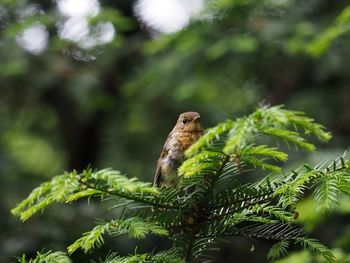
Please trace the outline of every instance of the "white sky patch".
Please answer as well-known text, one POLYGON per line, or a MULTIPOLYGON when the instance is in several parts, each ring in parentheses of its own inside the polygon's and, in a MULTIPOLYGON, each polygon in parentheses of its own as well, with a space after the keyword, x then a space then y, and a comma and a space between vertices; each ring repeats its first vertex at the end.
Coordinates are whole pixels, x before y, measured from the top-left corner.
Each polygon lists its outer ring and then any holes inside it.
POLYGON ((49 34, 45 26, 41 25, 43 24, 36 23, 26 28, 22 33, 17 36, 16 40, 19 45, 27 51, 35 55, 38 55, 44 51, 47 47, 48 42, 49 34))
POLYGON ((96 25, 90 28, 86 18, 70 18, 62 24, 59 28, 59 35, 61 38, 69 40, 75 42, 82 48, 88 49, 93 47, 97 45, 100 45, 112 42, 115 36, 116 30, 111 22, 100 22, 96 25))
POLYGON ((86 18, 72 17, 67 20, 60 25, 58 31, 61 38, 77 42, 81 40, 89 34, 89 26, 87 21, 86 18))
POLYGON ((99 13, 100 9, 100 4, 98 0, 58 0, 57 5, 58 9, 62 15, 69 17, 80 17, 95 16, 99 13))
POLYGON ((114 40, 115 34, 115 29, 112 23, 110 22, 100 22, 95 26, 91 29, 91 33, 90 34, 79 41, 78 44, 81 48, 88 49, 94 47, 94 46, 109 43, 114 40))
POLYGON ((114 38, 115 36, 115 29, 112 23, 110 22, 99 22, 94 29, 94 34, 95 32, 96 37, 100 44, 107 43, 111 42, 114 38))
POLYGON ((116 31, 112 23, 110 22, 100 22, 95 25, 90 26, 87 19, 90 16, 97 16, 100 10, 100 5, 98 0, 57 0, 57 8, 64 18, 58 25, 59 36, 63 39, 66 39, 77 43, 79 47, 86 49, 92 48, 97 45, 105 44, 113 41, 116 31))
POLYGON ((200 11, 203 5, 203 0, 138 0, 135 6, 135 12, 138 17, 149 27, 162 33, 171 33, 176 32, 182 29, 188 25, 191 18, 200 11))

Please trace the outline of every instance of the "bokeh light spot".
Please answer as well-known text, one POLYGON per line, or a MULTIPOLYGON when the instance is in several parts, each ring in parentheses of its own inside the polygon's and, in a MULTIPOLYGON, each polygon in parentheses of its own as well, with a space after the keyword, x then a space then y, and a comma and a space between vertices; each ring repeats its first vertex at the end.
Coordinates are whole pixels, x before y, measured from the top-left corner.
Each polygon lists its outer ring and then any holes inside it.
POLYGON ((192 1, 184 0, 138 0, 135 6, 135 12, 138 17, 149 27, 154 30, 158 31, 162 33, 171 33, 176 32, 182 29, 188 25, 190 21, 191 17, 198 13, 201 9, 203 5, 203 0, 190 0, 192 1))
POLYGON ((36 55, 40 54, 46 49, 48 42, 49 34, 46 28, 46 27, 41 24, 37 23, 34 24, 26 28, 22 33, 17 36, 16 40, 19 45, 27 51, 31 53, 36 55))
POLYGON ((75 42, 79 41, 83 39, 83 37, 87 36, 89 32, 89 26, 87 20, 84 18, 72 17, 65 21, 64 23, 60 25, 59 30, 59 36, 64 39, 70 40, 75 42))
POLYGON ((58 0, 57 5, 58 9, 62 15, 69 17, 80 17, 95 16, 99 13, 100 9, 100 4, 98 0, 58 0))

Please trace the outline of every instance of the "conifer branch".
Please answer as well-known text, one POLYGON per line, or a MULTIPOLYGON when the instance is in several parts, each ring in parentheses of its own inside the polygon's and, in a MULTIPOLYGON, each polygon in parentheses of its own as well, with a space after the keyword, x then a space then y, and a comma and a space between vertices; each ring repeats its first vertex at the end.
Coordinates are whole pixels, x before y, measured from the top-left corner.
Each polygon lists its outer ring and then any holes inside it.
POLYGON ((296 221, 294 211, 296 204, 310 191, 319 208, 326 211, 334 208, 338 200, 342 195, 350 197, 350 155, 346 154, 334 161, 311 167, 307 164, 289 173, 281 173, 281 162, 288 161, 288 154, 270 143, 265 137, 282 139, 288 145, 313 152, 315 147, 309 140, 310 134, 322 141, 327 141, 332 137, 322 126, 300 112, 286 110, 279 106, 270 107, 262 106, 252 114, 235 120, 228 120, 210 129, 193 145, 186 152, 187 159, 177 171, 182 180, 176 188, 154 188, 151 184, 128 178, 117 171, 107 169, 93 172, 90 168, 81 173, 73 172, 55 177, 39 186, 11 212, 24 221, 53 203, 70 203, 82 198, 98 197, 102 199, 111 199, 114 203, 113 208, 123 207, 127 211, 122 218, 101 222, 90 231, 86 233, 67 249, 71 253, 81 248, 85 253, 102 245, 104 235, 116 236, 124 233, 134 238, 143 238, 150 233, 162 236, 168 236, 173 242, 173 248, 157 253, 135 254, 123 258, 112 252, 104 262, 194 262, 205 258, 207 250, 217 247, 218 241, 227 236, 245 236, 279 241, 271 248, 268 258, 273 259, 285 255, 290 244, 299 244, 304 248, 321 255, 330 262, 334 262, 334 257, 330 250, 315 240, 307 237, 301 225, 296 221), (239 182, 236 175, 259 168, 274 172, 266 175, 263 179, 245 183, 239 182), (260 145, 261 137, 269 143, 260 145), (135 202, 141 206, 129 209, 135 202))
POLYGON ((18 260, 19 263, 46 263, 53 262, 66 263, 70 263, 72 262, 70 258, 68 257, 66 253, 59 251, 54 252, 50 250, 51 251, 43 252, 38 252, 36 253, 36 257, 32 259, 27 259, 26 255, 24 255, 20 258, 18 260))
POLYGON ((155 223, 149 222, 140 218, 135 217, 131 218, 116 220, 112 220, 108 222, 100 224, 94 227, 94 229, 86 233, 72 244, 68 247, 68 251, 71 255, 75 251, 80 248, 86 253, 95 247, 100 247, 104 242, 103 235, 107 233, 111 235, 116 236, 127 233, 131 237, 138 239, 142 239, 145 238, 146 234, 151 233, 155 234, 159 236, 167 236, 168 232, 166 229, 155 223))

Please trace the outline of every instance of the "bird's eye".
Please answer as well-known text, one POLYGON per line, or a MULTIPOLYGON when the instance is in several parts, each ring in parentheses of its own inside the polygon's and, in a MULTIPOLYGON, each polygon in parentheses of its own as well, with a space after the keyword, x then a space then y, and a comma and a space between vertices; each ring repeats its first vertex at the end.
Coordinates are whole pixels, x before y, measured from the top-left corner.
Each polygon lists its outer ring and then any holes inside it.
POLYGON ((187 119, 183 119, 182 122, 183 124, 187 124, 188 122, 188 120, 187 119))

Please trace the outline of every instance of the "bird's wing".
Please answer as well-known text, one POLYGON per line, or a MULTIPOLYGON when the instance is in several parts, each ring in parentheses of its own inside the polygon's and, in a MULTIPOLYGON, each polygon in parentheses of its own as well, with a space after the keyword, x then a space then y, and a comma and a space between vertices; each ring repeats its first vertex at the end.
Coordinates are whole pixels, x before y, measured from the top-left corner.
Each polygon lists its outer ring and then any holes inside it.
POLYGON ((160 186, 161 176, 161 171, 160 160, 158 160, 157 167, 156 166, 156 171, 154 179, 153 186, 158 186, 158 187, 160 186))
POLYGON ((159 158, 157 162, 156 171, 154 179, 154 181, 153 185, 156 186, 160 186, 162 174, 161 176, 161 160, 167 156, 169 149, 169 141, 170 141, 172 137, 172 133, 170 133, 164 145, 161 153, 159 158))

